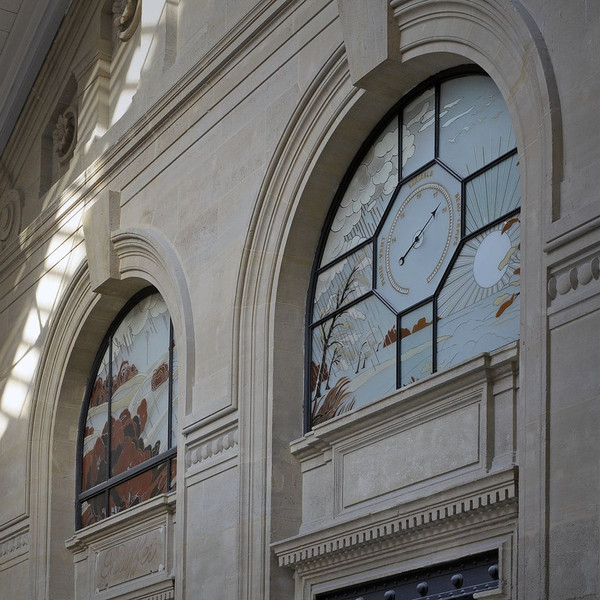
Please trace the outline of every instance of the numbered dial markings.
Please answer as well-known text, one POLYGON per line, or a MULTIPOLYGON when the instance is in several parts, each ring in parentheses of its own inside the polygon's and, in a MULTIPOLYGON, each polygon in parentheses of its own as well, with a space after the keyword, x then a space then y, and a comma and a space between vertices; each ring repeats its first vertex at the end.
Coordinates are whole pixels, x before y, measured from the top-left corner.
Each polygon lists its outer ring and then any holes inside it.
POLYGON ((433 294, 460 240, 460 183, 439 166, 434 166, 403 186, 385 222, 378 238, 378 263, 377 290, 399 312, 433 294))

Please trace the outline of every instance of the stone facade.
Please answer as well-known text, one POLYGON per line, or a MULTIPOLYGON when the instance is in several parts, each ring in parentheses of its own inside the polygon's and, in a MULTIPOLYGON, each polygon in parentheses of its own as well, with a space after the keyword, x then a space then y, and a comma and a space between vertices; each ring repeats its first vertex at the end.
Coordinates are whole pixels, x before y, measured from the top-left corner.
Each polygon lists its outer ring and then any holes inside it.
POLYGON ((600 168, 600 3, 581 0, 225 0, 216 3, 186 0, 72 1, 0 161, 0 583, 3 597, 18 599, 159 600, 174 598, 301 599, 489 551, 499 553, 499 586, 474 597, 578 599, 600 597, 600 435, 600 208, 593 176, 600 168), (304 432, 305 309, 313 261, 327 212, 352 159, 377 123, 400 98, 431 75, 465 64, 479 66, 491 76, 506 100, 516 135, 521 173, 522 265, 520 341, 433 375, 372 404, 304 432), (135 293, 151 284, 158 289, 169 307, 179 351, 178 489, 85 528, 75 530, 77 440, 82 403, 98 347, 116 314, 135 293))

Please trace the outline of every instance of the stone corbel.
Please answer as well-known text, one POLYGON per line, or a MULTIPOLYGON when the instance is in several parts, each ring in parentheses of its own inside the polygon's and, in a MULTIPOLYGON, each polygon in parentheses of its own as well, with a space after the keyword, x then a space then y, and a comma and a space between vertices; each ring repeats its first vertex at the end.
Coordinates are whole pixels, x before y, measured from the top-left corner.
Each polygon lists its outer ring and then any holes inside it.
POLYGON ((92 290, 101 293, 109 293, 116 288, 120 278, 118 257, 111 239, 111 233, 117 230, 120 225, 120 192, 105 190, 97 199, 94 204, 87 208, 83 216, 83 224, 85 245, 92 290))
POLYGON ((397 83, 399 66, 401 61, 400 40, 400 32, 394 19, 389 0, 338 0, 338 8, 351 79, 354 85, 366 90, 380 91, 385 88, 393 92, 400 88, 397 83))

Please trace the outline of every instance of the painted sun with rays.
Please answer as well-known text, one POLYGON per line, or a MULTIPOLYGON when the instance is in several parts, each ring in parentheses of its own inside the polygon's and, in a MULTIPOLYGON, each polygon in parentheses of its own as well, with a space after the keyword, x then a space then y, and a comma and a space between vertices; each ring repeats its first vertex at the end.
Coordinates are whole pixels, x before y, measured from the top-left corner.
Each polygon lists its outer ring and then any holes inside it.
POLYGON ((477 304, 486 298, 493 296, 509 287, 518 288, 520 281, 520 222, 516 216, 477 235, 466 242, 461 251, 439 297, 438 311, 441 318, 462 310, 468 306, 477 304))

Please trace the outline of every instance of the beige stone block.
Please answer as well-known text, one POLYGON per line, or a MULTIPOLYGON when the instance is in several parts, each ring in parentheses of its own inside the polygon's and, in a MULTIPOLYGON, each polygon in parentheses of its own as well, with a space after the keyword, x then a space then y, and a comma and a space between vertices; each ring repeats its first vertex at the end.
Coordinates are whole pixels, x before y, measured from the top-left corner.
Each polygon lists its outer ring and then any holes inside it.
POLYGON ((233 92, 234 96, 242 96, 234 111, 227 115, 223 122, 223 138, 228 139, 265 111, 270 119, 270 115, 265 109, 273 99, 278 97, 297 83, 298 77, 298 57, 292 56, 280 65, 278 56, 269 60, 271 64, 267 67, 261 64, 261 70, 265 75, 264 81, 253 75, 248 82, 244 81, 233 92), (248 95, 244 94, 249 86, 254 86, 255 81, 259 85, 248 95))
POLYGON ((480 458, 479 447, 479 405, 473 404, 376 441, 372 440, 365 441, 356 449, 344 452, 341 457, 341 465, 343 481, 342 496, 342 506, 346 508, 363 501, 392 492, 443 474, 476 464, 480 458))
POLYGON ((28 600, 31 596, 31 591, 29 581, 29 561, 25 559, 10 567, 5 569, 0 569, 0 587, 3 596, 12 600, 28 600))
POLYGON ((185 575, 186 598, 237 597, 238 564, 239 540, 237 531, 239 514, 238 469, 234 467, 218 473, 186 489, 188 511, 186 517, 187 529, 186 538, 185 575))
POLYGON ((398 67, 401 60, 400 43, 400 33, 394 19, 389 0, 337 0, 344 41, 351 77, 354 84, 364 89, 393 88, 395 76, 398 72, 398 67))
POLYGON ((0 441, 0 478, 2 490, 2 502, 0 506, 0 525, 23 518, 27 509, 27 496, 29 488, 27 461, 28 447, 27 443, 28 431, 28 419, 11 416, 7 408, 14 400, 21 404, 21 399, 14 395, 28 394, 26 385, 24 390, 13 389, 20 387, 19 382, 9 379, 8 382, 0 383, 0 393, 2 400, 2 406, 0 410, 4 429, 0 441), (13 386, 12 391, 9 385, 13 386))
POLYGON ((298 60, 298 84, 301 90, 305 90, 310 86, 314 79, 315 75, 331 57, 342 41, 342 32, 340 22, 336 15, 334 15, 335 9, 332 3, 328 11, 332 14, 326 15, 329 21, 327 27, 323 28, 321 20, 317 21, 314 28, 307 32, 303 32, 308 39, 299 39, 300 48, 298 60), (318 32, 313 30, 318 26, 320 26, 318 32))
POLYGON ((303 527, 314 527, 316 522, 332 518, 334 511, 334 498, 329 486, 323 485, 323 481, 330 481, 333 476, 333 471, 331 462, 327 463, 303 474, 302 499, 302 504, 303 510, 302 519, 303 527))
POLYGON ((112 232, 120 227, 120 193, 110 190, 105 190, 97 199, 93 205, 86 209, 83 218, 84 237, 91 283, 93 291, 109 291, 119 279, 118 260, 110 236, 112 232))

